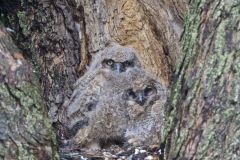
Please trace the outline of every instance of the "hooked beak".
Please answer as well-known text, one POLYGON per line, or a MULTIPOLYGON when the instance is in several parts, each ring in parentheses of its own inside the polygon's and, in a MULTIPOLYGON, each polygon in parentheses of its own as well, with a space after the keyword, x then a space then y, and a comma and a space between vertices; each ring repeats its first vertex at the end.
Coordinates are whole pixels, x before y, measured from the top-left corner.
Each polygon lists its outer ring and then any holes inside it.
POLYGON ((142 106, 145 102, 145 99, 144 94, 145 93, 141 92, 137 94, 137 103, 142 106))
POLYGON ((116 63, 115 66, 115 68, 118 74, 122 72, 123 72, 123 67, 121 63, 116 63))

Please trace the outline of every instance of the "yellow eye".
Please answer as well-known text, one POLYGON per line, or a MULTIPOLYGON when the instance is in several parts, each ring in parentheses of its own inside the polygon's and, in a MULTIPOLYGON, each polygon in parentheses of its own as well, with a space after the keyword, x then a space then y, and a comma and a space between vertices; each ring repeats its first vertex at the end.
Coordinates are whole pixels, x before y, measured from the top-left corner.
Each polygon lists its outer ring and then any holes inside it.
POLYGON ((113 65, 114 61, 113 63, 113 60, 108 60, 107 59, 106 64, 110 66, 113 65))

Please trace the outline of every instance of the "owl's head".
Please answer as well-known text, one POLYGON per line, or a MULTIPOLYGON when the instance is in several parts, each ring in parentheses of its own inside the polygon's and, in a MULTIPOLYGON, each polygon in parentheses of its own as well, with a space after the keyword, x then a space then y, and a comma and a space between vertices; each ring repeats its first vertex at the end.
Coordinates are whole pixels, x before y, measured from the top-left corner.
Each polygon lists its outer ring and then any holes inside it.
POLYGON ((147 111, 153 105, 157 102, 159 101, 163 101, 160 103, 165 103, 167 95, 167 93, 166 88, 157 81, 146 75, 135 79, 132 83, 132 86, 126 90, 124 92, 122 97, 125 102, 126 106, 131 110, 135 117, 147 111))
POLYGON ((140 65, 140 63, 136 55, 137 54, 135 50, 131 48, 125 47, 115 44, 110 47, 106 48, 102 53, 101 56, 101 67, 103 72, 106 73, 110 73, 120 75, 125 73, 126 72, 127 72, 133 68, 141 66, 140 65))
POLYGON ((146 106, 150 105, 152 103, 157 100, 158 96, 158 92, 156 86, 155 88, 154 84, 148 83, 150 84, 140 84, 140 86, 138 86, 132 87, 126 90, 123 95, 123 99, 126 100, 127 104, 131 106, 133 105, 146 106))

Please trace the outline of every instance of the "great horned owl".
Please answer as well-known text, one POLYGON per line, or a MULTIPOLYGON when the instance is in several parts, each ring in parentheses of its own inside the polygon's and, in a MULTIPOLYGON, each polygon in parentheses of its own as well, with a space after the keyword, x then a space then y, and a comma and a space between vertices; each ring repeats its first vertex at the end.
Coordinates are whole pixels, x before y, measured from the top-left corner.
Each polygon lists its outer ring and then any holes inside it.
POLYGON ((128 126, 126 130, 125 137, 128 143, 135 146, 142 145, 158 145, 161 139, 163 125, 164 117, 164 105, 167 99, 167 88, 165 87, 158 81, 147 74, 142 73, 142 75, 138 73, 139 78, 137 78, 132 82, 132 86, 124 92, 123 97, 126 107, 128 111, 129 121, 128 126))
POLYGON ((140 63, 137 58, 136 51, 130 48, 121 46, 114 43, 113 45, 96 54, 87 72, 76 82, 74 91, 71 96, 69 101, 65 103, 62 112, 61 110, 59 116, 59 120, 66 128, 70 129, 74 128, 75 132, 80 128, 88 124, 88 120, 91 115, 98 105, 102 98, 106 93, 111 91, 105 91, 108 90, 114 90, 115 93, 119 92, 126 87, 131 80, 131 72, 135 69, 140 67, 140 63))

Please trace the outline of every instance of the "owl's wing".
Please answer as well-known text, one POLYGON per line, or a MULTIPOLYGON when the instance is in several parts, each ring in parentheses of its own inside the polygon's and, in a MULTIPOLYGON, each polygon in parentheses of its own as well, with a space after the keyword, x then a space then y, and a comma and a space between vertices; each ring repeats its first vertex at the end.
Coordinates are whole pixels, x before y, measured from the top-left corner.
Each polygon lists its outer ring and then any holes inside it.
POLYGON ((79 85, 78 88, 75 89, 70 99, 69 103, 64 106, 64 113, 63 119, 64 123, 65 123, 71 127, 78 123, 82 121, 85 123, 85 119, 88 119, 90 115, 94 110, 98 104, 100 96, 100 91, 102 87, 102 85, 99 76, 97 76, 88 81, 86 85, 79 85))
POLYGON ((88 120, 90 116, 94 111, 98 104, 99 98, 99 94, 93 93, 91 91, 93 91, 92 89, 90 92, 87 91, 77 96, 69 105, 70 106, 66 106, 66 108, 63 114, 63 120, 62 120, 64 124, 68 125, 69 128, 71 128, 77 124, 82 122, 87 123, 86 120, 87 118, 88 120))
POLYGON ((67 108, 66 110, 67 114, 66 115, 67 117, 71 117, 74 113, 79 112, 85 112, 89 110, 92 110, 91 104, 96 104, 99 100, 100 95, 99 88, 97 87, 93 88, 85 88, 88 89, 82 92, 82 93, 75 96, 70 102, 68 106, 65 107, 67 108), (91 90, 88 90, 89 89, 91 90))
POLYGON ((74 90, 70 98, 69 103, 72 103, 75 98, 79 95, 81 94, 90 87, 91 87, 91 85, 95 82, 93 81, 97 81, 97 76, 98 78, 100 74, 99 72, 99 68, 94 68, 96 69, 90 70, 90 69, 81 77, 76 81, 73 87, 74 87, 74 90))
POLYGON ((89 70, 81 77, 75 82, 74 87, 75 88, 83 87, 89 85, 87 84, 92 82, 91 81, 95 79, 95 78, 99 73, 99 69, 95 68, 97 69, 91 70, 89 70))

